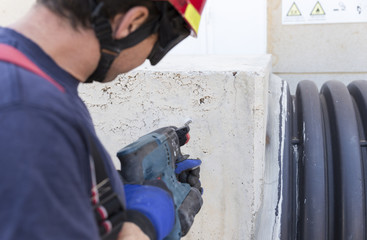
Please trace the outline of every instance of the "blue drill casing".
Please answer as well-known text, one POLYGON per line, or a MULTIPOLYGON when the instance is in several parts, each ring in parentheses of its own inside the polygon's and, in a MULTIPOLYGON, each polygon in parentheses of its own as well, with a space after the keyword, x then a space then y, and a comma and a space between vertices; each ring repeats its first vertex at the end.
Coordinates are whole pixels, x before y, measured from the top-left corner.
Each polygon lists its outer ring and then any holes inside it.
POLYGON ((174 227, 170 234, 165 239, 175 240, 181 238, 181 228, 178 216, 178 209, 186 197, 189 193, 191 188, 189 184, 178 182, 175 172, 175 164, 183 158, 180 149, 180 144, 179 137, 176 132, 177 128, 175 127, 164 127, 139 138, 137 141, 121 149, 117 154, 121 164, 121 174, 125 184, 142 184, 147 180, 161 179, 172 193, 176 210, 176 219, 174 227))

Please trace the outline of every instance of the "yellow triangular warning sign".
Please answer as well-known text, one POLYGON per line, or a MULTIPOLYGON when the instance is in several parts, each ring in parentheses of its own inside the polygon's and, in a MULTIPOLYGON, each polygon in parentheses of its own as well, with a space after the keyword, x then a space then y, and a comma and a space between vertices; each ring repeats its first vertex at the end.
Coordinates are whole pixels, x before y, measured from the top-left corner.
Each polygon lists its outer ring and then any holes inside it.
POLYGON ((317 15, 325 15, 325 11, 324 10, 319 2, 317 2, 312 12, 311 13, 312 16, 317 15))
POLYGON ((295 2, 294 2, 287 14, 287 16, 301 16, 301 13, 298 8, 295 2))

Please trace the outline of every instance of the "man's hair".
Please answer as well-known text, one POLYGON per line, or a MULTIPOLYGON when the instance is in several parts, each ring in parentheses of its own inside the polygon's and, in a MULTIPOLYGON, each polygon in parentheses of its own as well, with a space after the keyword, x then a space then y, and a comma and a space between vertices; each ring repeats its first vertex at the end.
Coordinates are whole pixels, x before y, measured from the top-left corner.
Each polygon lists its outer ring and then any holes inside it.
MULTIPOLYGON (((85 0, 37 0, 37 3, 43 5, 53 12, 59 15, 68 19, 71 23, 73 27, 79 27, 77 26, 88 27, 90 23, 91 8, 90 8, 89 1, 85 0)), ((108 18, 112 18, 114 16, 119 13, 125 13, 131 8, 135 6, 145 6, 150 10, 150 15, 155 14, 154 5, 151 0, 102 0, 105 5, 103 14, 108 18)))

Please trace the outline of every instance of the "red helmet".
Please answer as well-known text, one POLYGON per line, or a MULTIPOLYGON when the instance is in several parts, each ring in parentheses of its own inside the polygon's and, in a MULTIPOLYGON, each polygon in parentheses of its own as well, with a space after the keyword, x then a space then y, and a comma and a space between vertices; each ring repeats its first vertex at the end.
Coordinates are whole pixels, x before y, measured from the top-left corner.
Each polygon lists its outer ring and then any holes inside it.
POLYGON ((155 0, 157 3, 157 7, 162 14, 159 21, 158 40, 155 45, 148 57, 152 65, 156 65, 169 51, 189 35, 197 36, 199 26, 201 18, 201 14, 203 10, 206 0, 155 0), (163 4, 158 4, 158 2, 163 2, 163 4), (174 14, 169 13, 171 10, 174 14))
POLYGON ((206 2, 206 0, 168 0, 182 16, 189 25, 196 37, 196 35, 197 35, 200 23, 201 17, 202 12, 206 2))

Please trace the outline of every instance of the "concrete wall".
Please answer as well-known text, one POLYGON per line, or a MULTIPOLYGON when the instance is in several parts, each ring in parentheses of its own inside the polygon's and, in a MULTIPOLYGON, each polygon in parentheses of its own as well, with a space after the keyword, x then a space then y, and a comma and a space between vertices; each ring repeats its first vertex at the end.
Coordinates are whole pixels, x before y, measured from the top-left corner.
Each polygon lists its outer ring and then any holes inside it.
POLYGON ((306 79, 313 80, 320 86, 327 80, 341 80, 346 82, 359 79, 367 79, 367 46, 365 43, 367 40, 367 23, 324 24, 294 25, 282 25, 282 0, 268 0, 268 53, 273 55, 273 72, 289 82, 293 94, 297 81, 306 79))
POLYGON ((255 222, 262 202, 263 194, 262 190, 264 173, 265 134, 267 111, 267 89, 270 72, 270 56, 261 56, 257 57, 189 57, 172 57, 166 60, 157 68, 143 67, 138 70, 121 76, 115 81, 109 84, 82 85, 79 90, 90 110, 99 135, 112 155, 125 145, 135 140, 139 137, 157 128, 169 125, 181 126, 187 118, 192 118, 191 133, 192 140, 184 147, 183 152, 203 160, 201 180, 205 189, 203 208, 196 220, 193 228, 187 239, 254 239, 256 230, 255 222))
POLYGON ((287 92, 288 86, 287 82, 283 81, 277 76, 271 75, 269 83, 268 98, 268 108, 266 132, 266 139, 264 177, 264 183, 262 187, 263 195, 263 200, 258 214, 256 218, 256 233, 254 239, 261 240, 279 240, 281 233, 281 221, 288 218, 286 214, 282 210, 283 200, 288 197, 281 194, 285 189, 283 178, 284 171, 281 167, 283 164, 283 157, 286 151, 285 147, 286 132, 285 127, 289 117, 288 110, 285 106, 287 105, 287 92))

